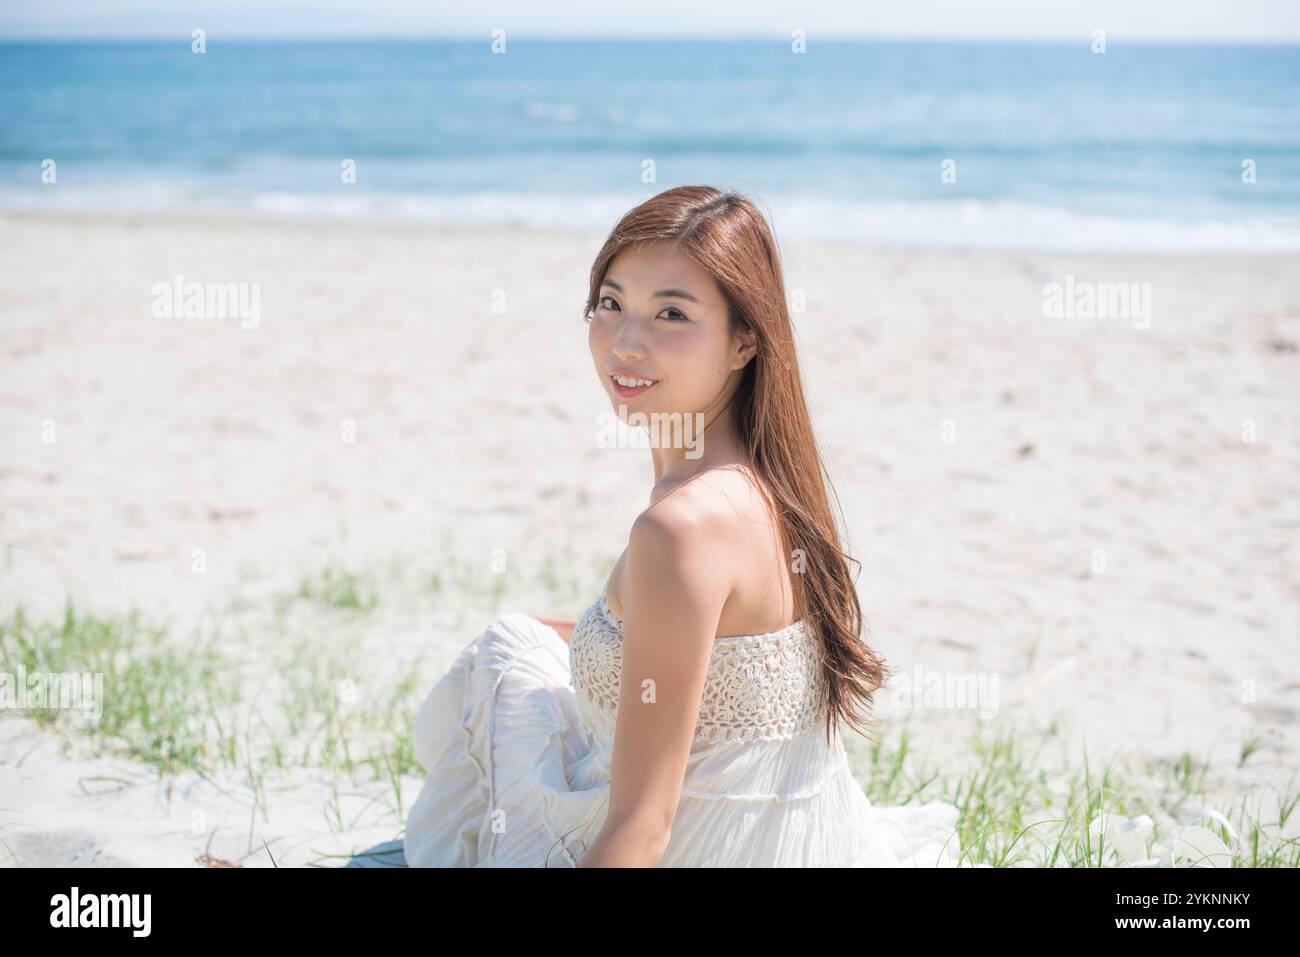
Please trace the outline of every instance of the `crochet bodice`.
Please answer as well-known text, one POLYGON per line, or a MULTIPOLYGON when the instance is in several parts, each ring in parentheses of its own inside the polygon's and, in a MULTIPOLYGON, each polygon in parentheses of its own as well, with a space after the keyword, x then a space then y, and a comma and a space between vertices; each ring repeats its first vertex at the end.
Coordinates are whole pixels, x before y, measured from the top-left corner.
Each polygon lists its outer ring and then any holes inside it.
MULTIPOLYGON (((757 635, 720 636, 715 638, 695 734, 696 740, 776 740, 795 737, 813 727, 824 715, 826 684, 818 641, 803 619, 778 631, 757 635)), ((621 682, 623 626, 608 607, 607 584, 600 597, 580 618, 570 637, 569 654, 573 685, 586 714, 601 718, 590 731, 612 734, 613 718, 617 711, 621 682)))

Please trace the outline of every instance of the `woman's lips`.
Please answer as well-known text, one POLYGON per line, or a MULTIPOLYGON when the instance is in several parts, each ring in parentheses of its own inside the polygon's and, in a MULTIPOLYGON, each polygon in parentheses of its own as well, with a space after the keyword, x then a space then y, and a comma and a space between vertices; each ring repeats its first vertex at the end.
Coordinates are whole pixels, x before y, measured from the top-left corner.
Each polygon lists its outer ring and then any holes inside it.
POLYGON ((636 396, 643 393, 658 384, 658 380, 651 380, 650 384, 632 387, 625 386, 621 384, 611 375, 610 380, 617 395, 624 398, 628 398, 636 396))

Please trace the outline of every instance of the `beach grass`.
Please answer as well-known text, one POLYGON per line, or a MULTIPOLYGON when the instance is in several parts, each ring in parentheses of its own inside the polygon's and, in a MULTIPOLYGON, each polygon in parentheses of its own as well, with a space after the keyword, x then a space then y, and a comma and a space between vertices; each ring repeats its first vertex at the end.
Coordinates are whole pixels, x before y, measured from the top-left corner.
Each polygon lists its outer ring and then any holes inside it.
MULTIPOLYGON (((449 660, 402 646, 392 652, 402 659, 376 668, 371 657, 414 600, 439 604, 453 594, 460 596, 448 629, 498 613, 506 600, 525 594, 540 612, 564 613, 595 592, 613 560, 593 563, 593 573, 583 571, 571 556, 555 555, 532 567, 509 566, 487 575, 480 562, 412 572, 401 561, 363 571, 332 563, 303 578, 295 590, 258 602, 232 601, 225 616, 210 616, 195 627, 147 621, 136 612, 103 616, 66 604, 61 615, 39 620, 19 606, 0 621, 0 654, 6 672, 102 673, 104 689, 98 720, 91 721, 53 706, 14 711, 104 754, 144 763, 162 779, 188 771, 210 779, 231 771, 240 775, 253 819, 277 776, 311 769, 328 777, 330 796, 318 810, 333 830, 348 831, 341 794, 358 788, 387 809, 397 835, 405 818, 403 783, 424 776, 412 748, 413 723, 423 696, 449 660)), ((1203 824, 1234 850, 1233 866, 1300 867, 1300 843, 1292 836, 1300 795, 1291 779, 1274 788, 1275 817, 1262 815, 1249 789, 1218 805, 1211 801, 1211 767, 1194 754, 1094 766, 1085 753, 1073 758, 1069 737, 1059 720, 1038 728, 992 731, 977 721, 956 757, 936 766, 916 740, 910 721, 889 726, 855 769, 873 804, 900 805, 943 799, 958 806, 963 863, 993 866, 1099 867, 1117 863, 1098 821, 1102 814, 1152 818, 1154 845, 1170 838, 1187 814, 1211 806, 1235 824, 1236 836, 1215 819, 1203 824)), ((1263 759, 1259 741, 1243 742, 1238 768, 1252 767, 1263 759)))
POLYGON ((964 863, 1001 867, 1104 867, 1120 863, 1101 823, 1109 816, 1125 822, 1145 816, 1151 820, 1150 848, 1159 848, 1176 835, 1181 822, 1208 808, 1218 812, 1233 826, 1233 831, 1212 816, 1198 822, 1231 849, 1233 867, 1300 867, 1300 820, 1295 816, 1300 797, 1293 770, 1287 780, 1246 788, 1234 800, 1221 803, 1211 800, 1208 763, 1186 752, 1173 761, 1138 757, 1139 774, 1115 759, 1099 769, 1081 747, 1076 758, 1062 757, 1070 743, 1058 721, 1039 728, 987 732, 977 723, 951 766, 940 771, 915 751, 907 723, 893 729, 869 746, 861 779, 873 804, 894 805, 943 800, 959 808, 959 833, 964 863))

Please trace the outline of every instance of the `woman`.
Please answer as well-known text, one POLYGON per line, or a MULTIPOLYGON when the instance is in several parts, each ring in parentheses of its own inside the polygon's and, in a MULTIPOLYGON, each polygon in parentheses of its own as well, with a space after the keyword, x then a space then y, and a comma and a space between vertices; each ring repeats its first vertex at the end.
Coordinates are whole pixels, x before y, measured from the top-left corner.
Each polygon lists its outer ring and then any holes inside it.
POLYGON ((415 725, 415 753, 429 775, 408 819, 403 845, 411 866, 955 866, 957 808, 941 803, 895 808, 873 807, 849 770, 838 723, 867 729, 871 694, 884 681, 885 667, 861 638, 861 609, 832 514, 800 379, 777 248, 765 219, 746 197, 708 187, 678 187, 659 194, 623 216, 593 264, 585 314, 595 372, 623 421, 650 424, 654 480, 649 500, 596 602, 576 621, 507 614, 496 619, 462 654, 425 700, 415 725))

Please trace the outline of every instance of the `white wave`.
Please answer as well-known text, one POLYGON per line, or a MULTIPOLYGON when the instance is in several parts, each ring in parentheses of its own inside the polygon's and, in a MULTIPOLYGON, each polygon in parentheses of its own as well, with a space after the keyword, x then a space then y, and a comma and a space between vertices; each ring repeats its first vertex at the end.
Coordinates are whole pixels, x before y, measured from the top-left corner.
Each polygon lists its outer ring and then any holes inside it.
MULTIPOLYGON (((1002 201, 870 201, 759 195, 760 206, 769 214, 781 242, 822 242, 846 245, 987 250, 1179 252, 1300 251, 1300 217, 1242 212, 1238 215, 1167 217, 1132 215, 1002 201)), ((623 213, 653 193, 652 187, 623 196, 488 192, 460 195, 353 193, 343 186, 331 193, 266 192, 249 194, 213 193, 194 184, 122 182, 83 187, 57 186, 0 189, 0 210, 225 215, 297 219, 328 219, 382 222, 416 222, 606 233, 623 213)))

